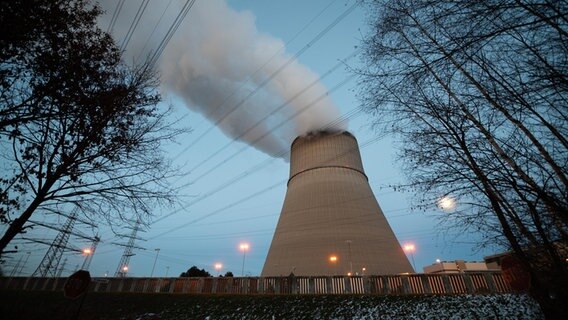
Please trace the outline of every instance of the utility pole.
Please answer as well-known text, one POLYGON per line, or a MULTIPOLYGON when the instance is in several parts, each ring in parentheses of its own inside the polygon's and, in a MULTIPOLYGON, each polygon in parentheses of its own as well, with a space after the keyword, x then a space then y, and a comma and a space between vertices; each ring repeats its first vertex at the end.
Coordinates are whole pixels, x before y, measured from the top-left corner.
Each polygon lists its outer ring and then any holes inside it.
POLYGON ((349 275, 353 275, 353 266, 352 261, 351 246, 352 240, 346 240, 346 242, 348 246, 348 255, 350 267, 349 271, 349 275))

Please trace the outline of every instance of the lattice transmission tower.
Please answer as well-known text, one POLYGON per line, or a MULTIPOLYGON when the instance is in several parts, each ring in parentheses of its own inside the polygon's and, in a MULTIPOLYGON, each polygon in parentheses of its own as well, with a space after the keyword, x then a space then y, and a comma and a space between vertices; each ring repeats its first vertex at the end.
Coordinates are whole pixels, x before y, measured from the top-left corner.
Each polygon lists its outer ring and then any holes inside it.
POLYGON ((67 218, 67 220, 56 237, 51 244, 48 250, 37 268, 32 275, 34 277, 56 277, 59 263, 67 246, 67 244, 77 219, 78 210, 75 208, 67 218))
POLYGON ((127 244, 114 243, 114 244, 126 247, 119 263, 116 271, 113 277, 125 277, 129 270, 129 265, 130 259, 134 254, 132 250, 136 248, 139 249, 143 249, 143 248, 135 246, 135 242, 138 238, 137 239, 137 234, 140 229, 140 220, 138 219, 135 224, 130 235, 128 236, 128 240, 127 244))
POLYGON ((78 217, 79 209, 75 208, 70 214, 59 213, 59 215, 66 217, 67 219, 62 227, 42 222, 30 220, 31 223, 50 229, 58 231, 56 238, 51 243, 43 241, 39 239, 29 238, 25 238, 23 239, 38 243, 48 244, 49 248, 39 265, 32 275, 35 277, 53 277, 57 276, 60 262, 66 250, 78 253, 83 252, 79 249, 68 245, 69 240, 72 235, 78 238, 93 241, 98 243, 99 239, 73 230, 77 222, 88 225, 92 227, 96 227, 93 223, 79 219, 78 217))

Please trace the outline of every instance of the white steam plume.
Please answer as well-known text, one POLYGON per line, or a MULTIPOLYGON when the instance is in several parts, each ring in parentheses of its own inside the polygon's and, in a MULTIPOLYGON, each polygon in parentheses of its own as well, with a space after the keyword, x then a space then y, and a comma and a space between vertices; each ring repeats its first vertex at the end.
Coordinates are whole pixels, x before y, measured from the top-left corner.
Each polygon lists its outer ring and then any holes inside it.
MULTIPOLYGON (((190 109, 201 113, 218 126, 228 137, 237 138, 272 156, 281 156, 281 150, 287 150, 295 137, 324 127, 340 116, 339 111, 329 97, 325 96, 326 88, 318 81, 318 76, 282 50, 285 44, 281 41, 256 29, 254 14, 247 11, 238 12, 229 7, 224 0, 197 1, 162 55, 159 65, 164 93, 172 93, 180 97, 190 109), (296 113, 300 113, 284 125, 278 125, 296 113), (310 89, 297 95, 309 85, 310 89), (271 81, 262 86, 270 77, 271 81)), ((345 130, 343 123, 330 130, 345 130)), ((173 17, 168 14, 164 20, 173 21, 173 17)), ((153 10, 155 16, 161 14, 160 10, 153 10)), ((129 47, 141 47, 134 42, 129 47)), ((150 47, 155 50, 156 43, 150 47)))

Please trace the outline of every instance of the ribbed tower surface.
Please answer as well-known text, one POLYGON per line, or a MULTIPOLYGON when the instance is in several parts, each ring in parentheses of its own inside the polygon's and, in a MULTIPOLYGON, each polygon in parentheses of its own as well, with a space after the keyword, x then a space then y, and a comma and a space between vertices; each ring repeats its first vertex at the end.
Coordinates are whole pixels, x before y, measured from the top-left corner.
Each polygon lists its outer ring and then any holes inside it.
POLYGON ((353 274, 380 275, 414 272, 376 200, 369 185, 367 177, 364 172, 357 142, 354 136, 347 132, 340 133, 325 133, 297 138, 291 146, 290 176, 286 195, 282 210, 267 258, 263 267, 262 276, 277 276, 288 275, 292 272, 298 276, 341 275, 353 274))

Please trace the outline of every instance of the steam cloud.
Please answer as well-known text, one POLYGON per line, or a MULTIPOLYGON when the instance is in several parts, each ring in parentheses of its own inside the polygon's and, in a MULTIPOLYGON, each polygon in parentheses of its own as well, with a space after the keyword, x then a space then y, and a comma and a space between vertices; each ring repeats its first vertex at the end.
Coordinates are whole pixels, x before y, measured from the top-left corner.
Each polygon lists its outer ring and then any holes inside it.
MULTIPOLYGON (((319 82, 316 74, 285 53, 283 41, 261 32, 256 28, 254 15, 249 11, 238 12, 228 7, 224 0, 197 1, 162 55, 160 65, 163 93, 172 93, 181 98, 190 109, 200 113, 217 125, 228 137, 237 138, 272 156, 282 156, 282 151, 287 150, 295 137, 326 127, 330 130, 345 130, 346 122, 329 128, 328 124, 339 117, 340 113, 329 97, 325 96, 326 88, 319 82), (295 114, 299 114, 282 125, 282 123, 295 114), (269 78, 273 78, 266 85, 262 86, 269 78), (309 86, 309 90, 302 91, 309 86)), ((129 44, 128 51, 144 50, 144 43, 129 44)), ((103 3, 109 22, 114 6, 112 0, 108 6, 103 3)), ((149 8, 151 15, 159 15, 162 11, 149 8)), ((173 21, 173 17, 165 16, 164 21, 173 21)), ((153 50, 157 45, 145 45, 153 50)), ((128 28, 117 24, 117 29, 128 28)), ((148 12, 142 19, 148 19, 148 12)), ((153 21, 144 25, 154 25, 153 21)), ((181 7, 180 3, 176 3, 177 8, 181 7)))

